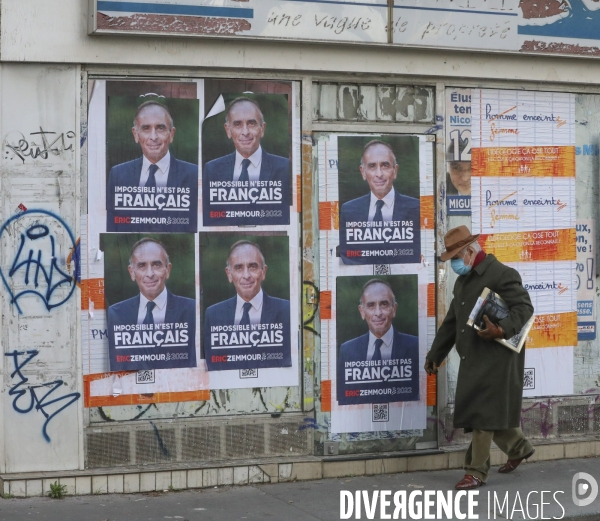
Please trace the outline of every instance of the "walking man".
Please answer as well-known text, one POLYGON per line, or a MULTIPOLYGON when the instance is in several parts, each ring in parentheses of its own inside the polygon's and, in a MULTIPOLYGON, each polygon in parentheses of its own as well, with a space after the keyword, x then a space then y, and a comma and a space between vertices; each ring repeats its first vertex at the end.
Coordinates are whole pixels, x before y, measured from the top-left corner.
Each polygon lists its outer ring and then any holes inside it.
POLYGON ((517 271, 501 263, 491 254, 486 254, 477 242, 479 235, 472 235, 466 226, 459 226, 448 231, 444 238, 446 251, 439 257, 443 261, 451 260, 451 267, 458 275, 453 291, 454 297, 425 361, 425 371, 434 375, 454 345, 460 357, 453 426, 472 433, 472 441, 465 456, 464 468, 467 474, 455 485, 458 490, 477 488, 487 481, 490 464, 490 449, 492 440, 508 457, 508 461, 498 469, 502 473, 512 472, 524 459, 529 458, 534 452, 532 445, 523 435, 520 425, 524 370, 525 349, 517 353, 496 342, 496 338, 510 338, 519 332, 533 314, 533 307, 527 291, 522 285, 521 278, 517 271), (487 328, 480 332, 466 324, 470 313, 485 286, 499 294, 509 308, 509 315, 496 325, 484 317, 487 328))

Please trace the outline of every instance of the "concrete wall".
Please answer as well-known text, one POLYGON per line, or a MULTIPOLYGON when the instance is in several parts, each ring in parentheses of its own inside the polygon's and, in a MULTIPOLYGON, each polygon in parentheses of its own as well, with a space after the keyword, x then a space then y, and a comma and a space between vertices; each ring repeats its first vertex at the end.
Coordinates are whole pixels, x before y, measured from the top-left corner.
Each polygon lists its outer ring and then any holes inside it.
POLYGON ((4 285, 1 292, 3 357, 1 362, 3 379, 0 421, 5 455, 0 460, 3 472, 11 472, 78 468, 82 459, 82 411, 80 365, 78 361, 77 291, 70 275, 75 265, 66 261, 75 246, 79 209, 79 128, 80 70, 78 66, 11 65, 3 64, 1 70, 1 120, 2 152, 0 164, 2 217, 0 236, 0 267, 4 285))

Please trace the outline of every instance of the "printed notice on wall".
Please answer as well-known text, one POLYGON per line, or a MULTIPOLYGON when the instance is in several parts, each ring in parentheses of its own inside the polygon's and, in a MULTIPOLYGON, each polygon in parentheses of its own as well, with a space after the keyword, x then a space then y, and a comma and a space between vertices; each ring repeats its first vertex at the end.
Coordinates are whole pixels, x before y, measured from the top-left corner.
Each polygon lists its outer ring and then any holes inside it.
POLYGON ((578 335, 578 340, 594 340, 596 337, 596 268, 595 221, 594 219, 578 219, 576 227, 577 237, 576 241, 577 255, 577 301, 578 335))
POLYGON ((471 215, 471 149, 472 145, 471 128, 471 89, 464 89, 448 88, 446 92, 446 141, 447 145, 446 156, 446 191, 447 211, 448 215, 471 215))
POLYGON ((528 337, 525 362, 527 373, 524 396, 546 396, 572 394, 573 390, 573 349, 578 339, 578 314, 593 297, 579 295, 577 288, 588 284, 587 267, 581 272, 577 265, 586 264, 587 260, 576 261, 576 245, 581 244, 582 251, 592 246, 591 236, 576 231, 575 147, 575 98, 573 94, 520 91, 472 89, 473 126, 472 173, 472 212, 473 232, 482 234, 479 240, 485 251, 518 270, 535 307, 536 319, 528 337))

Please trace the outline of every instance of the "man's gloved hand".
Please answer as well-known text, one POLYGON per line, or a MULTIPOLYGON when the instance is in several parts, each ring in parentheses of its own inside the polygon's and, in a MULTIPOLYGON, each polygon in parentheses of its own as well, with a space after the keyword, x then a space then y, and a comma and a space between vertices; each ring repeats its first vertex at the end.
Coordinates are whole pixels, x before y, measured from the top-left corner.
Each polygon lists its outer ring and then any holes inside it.
POLYGON ((476 332, 480 337, 486 340, 492 340, 502 338, 504 338, 504 332, 501 326, 493 324, 486 315, 482 316, 486 326, 486 329, 476 332))
POLYGON ((431 360, 427 358, 426 358, 424 366, 424 368, 428 375, 430 375, 437 374, 438 370, 438 365, 431 360))

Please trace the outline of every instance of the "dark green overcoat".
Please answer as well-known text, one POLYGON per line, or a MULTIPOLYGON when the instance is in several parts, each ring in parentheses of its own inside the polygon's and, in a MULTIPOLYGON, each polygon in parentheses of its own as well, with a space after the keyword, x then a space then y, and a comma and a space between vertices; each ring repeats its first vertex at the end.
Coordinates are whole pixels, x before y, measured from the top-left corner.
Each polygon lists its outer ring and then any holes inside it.
POLYGON ((482 291, 486 287, 499 294, 509 307, 510 315, 499 323, 508 339, 518 333, 532 315, 534 310, 528 292, 522 285, 521 277, 517 271, 501 263, 490 253, 466 275, 457 277, 453 292, 454 296, 448 312, 437 333, 427 357, 439 366, 455 344, 460 360, 455 399, 454 428, 486 430, 498 430, 520 427, 525 353, 525 348, 518 354, 493 340, 485 340, 478 336, 475 329, 467 325, 468 317, 482 291))

